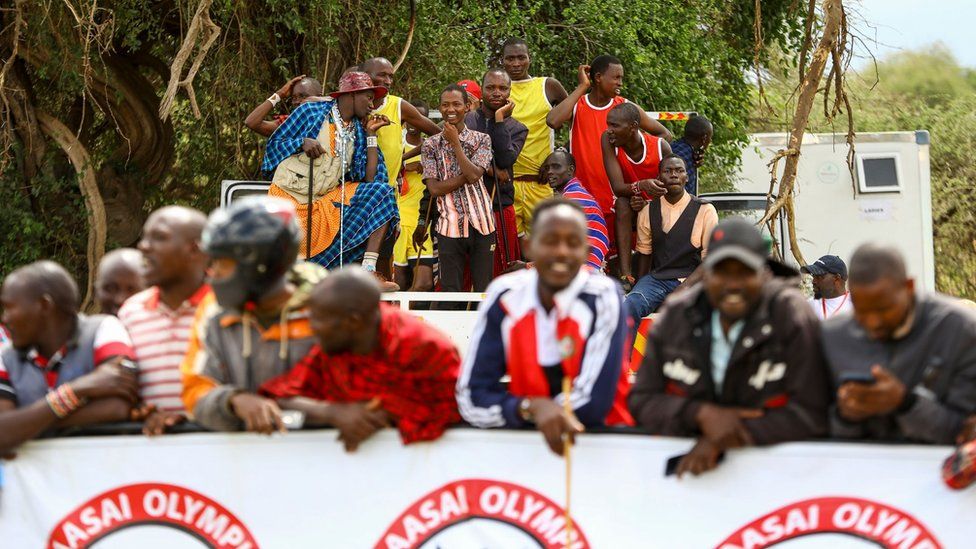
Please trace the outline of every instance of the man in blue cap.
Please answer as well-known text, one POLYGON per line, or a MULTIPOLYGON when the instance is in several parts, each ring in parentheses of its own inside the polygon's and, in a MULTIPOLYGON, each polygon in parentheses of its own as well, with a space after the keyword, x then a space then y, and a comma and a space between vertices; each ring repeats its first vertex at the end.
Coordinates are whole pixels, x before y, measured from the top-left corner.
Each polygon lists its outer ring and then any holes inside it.
POLYGON ((812 264, 802 267, 801 272, 812 275, 812 284, 814 291, 814 296, 809 301, 815 313, 820 320, 824 320, 852 311, 852 306, 847 289, 847 281, 848 275, 846 263, 836 255, 825 255, 812 264))

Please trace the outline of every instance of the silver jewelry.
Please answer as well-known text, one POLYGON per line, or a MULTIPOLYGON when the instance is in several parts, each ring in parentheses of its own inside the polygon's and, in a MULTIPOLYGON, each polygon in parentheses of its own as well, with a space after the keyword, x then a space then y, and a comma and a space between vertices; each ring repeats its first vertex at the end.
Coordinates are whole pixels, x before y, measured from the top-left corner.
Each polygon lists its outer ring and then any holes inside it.
POLYGON ((366 139, 367 147, 371 147, 374 148, 378 147, 378 140, 377 136, 367 136, 366 139))

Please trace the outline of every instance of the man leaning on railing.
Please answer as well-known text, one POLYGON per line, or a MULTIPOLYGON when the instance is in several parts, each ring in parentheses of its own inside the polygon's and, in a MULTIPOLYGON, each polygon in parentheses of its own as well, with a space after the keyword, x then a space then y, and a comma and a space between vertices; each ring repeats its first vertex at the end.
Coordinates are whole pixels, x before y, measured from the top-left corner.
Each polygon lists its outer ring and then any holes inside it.
POLYGON ((0 456, 8 453, 20 444, 52 428, 126 421, 139 397, 130 338, 117 318, 104 315, 85 316, 78 313, 80 303, 78 287, 68 271, 52 261, 39 261, 13 271, 4 281, 0 297, 3 310, 3 322, 10 331, 11 345, 0 351, 0 456))
POLYGON ((774 271, 795 277, 797 273, 767 257, 769 246, 753 224, 743 219, 729 219, 718 224, 711 235, 709 252, 704 261, 703 283, 668 299, 652 331, 648 351, 628 400, 636 421, 654 435, 699 437, 693 449, 679 461, 676 473, 697 475, 715 468, 727 449, 805 439, 827 433, 828 377, 820 347, 820 325, 794 282, 773 276, 774 271))
POLYGON ((976 313, 957 300, 934 293, 916 291, 913 280, 907 276, 903 257, 895 247, 867 244, 857 249, 850 260, 849 287, 854 313, 831 318, 824 323, 824 350, 835 380, 837 404, 831 416, 832 436, 843 438, 952 444, 962 429, 966 416, 976 412, 976 313))

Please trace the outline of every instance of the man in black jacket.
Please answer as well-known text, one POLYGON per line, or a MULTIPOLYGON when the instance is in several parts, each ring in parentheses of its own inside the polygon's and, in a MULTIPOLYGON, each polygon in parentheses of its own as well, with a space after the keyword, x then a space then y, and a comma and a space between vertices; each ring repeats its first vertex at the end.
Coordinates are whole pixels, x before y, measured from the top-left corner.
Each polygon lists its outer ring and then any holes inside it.
POLYGON ((494 162, 492 167, 485 172, 484 180, 486 188, 491 195, 496 227, 496 238, 494 276, 498 276, 516 262, 521 262, 520 238, 525 237, 517 232, 514 205, 514 189, 512 168, 523 148, 529 130, 525 125, 510 116, 515 106, 510 99, 511 79, 503 69, 489 69, 482 79, 482 101, 480 107, 465 115, 465 124, 469 129, 488 134, 491 139, 494 162))
POLYGON ((907 276, 904 260, 898 250, 890 246, 866 244, 856 250, 850 261, 849 285, 854 314, 830 319, 824 326, 824 350, 838 389, 836 410, 831 415, 831 433, 837 437, 953 444, 968 415, 976 413, 976 314, 958 301, 938 294, 917 292, 912 279, 907 276))
POLYGON ((824 434, 827 430, 828 376, 821 354, 819 323, 795 284, 773 274, 797 274, 767 257, 768 245, 756 228, 744 219, 730 219, 719 223, 711 235, 709 254, 705 257, 703 282, 668 300, 650 335, 650 346, 627 402, 637 423, 654 434, 669 436, 698 437, 695 447, 679 462, 678 475, 688 472, 696 475, 714 468, 723 452, 730 448, 804 439, 824 434))

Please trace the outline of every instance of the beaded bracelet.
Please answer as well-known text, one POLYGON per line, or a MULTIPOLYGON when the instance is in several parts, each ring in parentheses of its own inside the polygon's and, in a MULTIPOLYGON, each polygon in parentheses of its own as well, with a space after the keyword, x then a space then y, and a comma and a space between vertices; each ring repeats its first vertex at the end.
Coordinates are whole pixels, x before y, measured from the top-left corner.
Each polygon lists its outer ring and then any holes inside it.
POLYGON ((46 394, 45 399, 52 412, 59 418, 65 418, 68 414, 67 410, 66 410, 58 397, 57 392, 53 391, 46 394))
POLYGON ((83 403, 68 384, 63 384, 55 390, 48 393, 45 398, 46 402, 57 417, 63 419, 77 410, 83 403))

